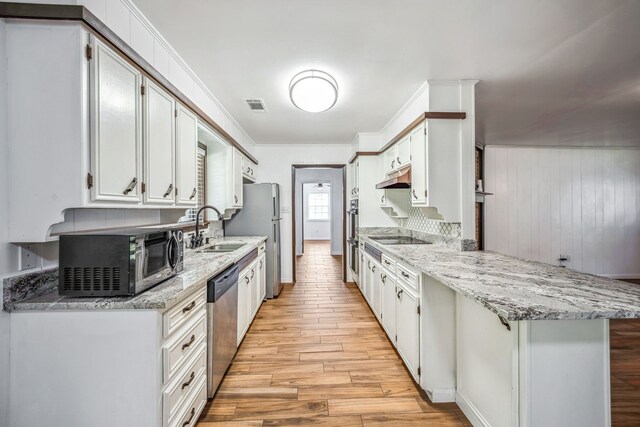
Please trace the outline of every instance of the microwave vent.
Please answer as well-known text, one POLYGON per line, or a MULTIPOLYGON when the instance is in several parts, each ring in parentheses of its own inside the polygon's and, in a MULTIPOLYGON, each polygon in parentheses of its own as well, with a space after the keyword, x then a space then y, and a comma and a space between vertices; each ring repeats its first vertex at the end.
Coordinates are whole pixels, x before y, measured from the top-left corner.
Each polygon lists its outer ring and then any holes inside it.
POLYGON ((99 294, 119 291, 121 286, 121 277, 120 268, 100 267, 65 267, 62 272, 62 276, 63 291, 68 292, 85 292, 99 294))

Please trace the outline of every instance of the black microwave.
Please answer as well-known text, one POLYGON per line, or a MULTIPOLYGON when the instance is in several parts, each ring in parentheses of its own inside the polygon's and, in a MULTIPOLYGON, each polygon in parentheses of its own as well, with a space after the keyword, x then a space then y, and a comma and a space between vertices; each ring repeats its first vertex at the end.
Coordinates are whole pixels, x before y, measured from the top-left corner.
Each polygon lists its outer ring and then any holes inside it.
POLYGON ((183 235, 181 230, 162 230, 135 232, 129 231, 113 231, 97 233, 61 235, 59 241, 59 294, 69 296, 129 296, 138 294, 174 276, 183 269, 183 235))

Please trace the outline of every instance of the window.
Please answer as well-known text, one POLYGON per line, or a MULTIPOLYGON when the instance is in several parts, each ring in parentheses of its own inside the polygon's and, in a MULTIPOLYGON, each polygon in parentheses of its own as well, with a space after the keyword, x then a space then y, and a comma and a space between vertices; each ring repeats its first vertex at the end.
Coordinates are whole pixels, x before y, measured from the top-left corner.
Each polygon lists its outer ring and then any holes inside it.
MULTIPOLYGON (((199 144, 197 156, 197 193, 196 197, 197 201, 197 207, 188 209, 184 221, 195 222, 195 216, 199 208, 206 204, 205 196, 206 192, 205 190, 206 186, 206 146, 199 144)), ((206 220, 207 216, 207 211, 204 211, 201 215, 201 220, 206 220)))
POLYGON ((308 219, 311 220, 330 220, 329 211, 329 193, 310 193, 308 196, 308 212, 309 210, 308 219))

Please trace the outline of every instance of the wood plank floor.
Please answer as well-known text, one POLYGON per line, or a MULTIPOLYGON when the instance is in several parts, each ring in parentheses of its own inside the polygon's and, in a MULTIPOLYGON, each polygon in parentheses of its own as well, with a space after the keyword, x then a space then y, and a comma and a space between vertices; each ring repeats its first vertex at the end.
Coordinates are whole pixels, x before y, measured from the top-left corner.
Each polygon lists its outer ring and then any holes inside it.
POLYGON ((356 287, 341 282, 341 259, 330 255, 328 242, 306 241, 304 254, 297 262, 298 281, 295 286, 285 286, 279 298, 265 302, 249 330, 215 398, 207 405, 198 423, 198 427, 229 426, 273 426, 302 425, 325 426, 470 426, 469 422, 455 404, 433 404, 422 396, 356 287))
POLYGON ((610 320, 611 370, 612 421, 612 426, 617 427, 635 427, 640 426, 640 319, 610 320))

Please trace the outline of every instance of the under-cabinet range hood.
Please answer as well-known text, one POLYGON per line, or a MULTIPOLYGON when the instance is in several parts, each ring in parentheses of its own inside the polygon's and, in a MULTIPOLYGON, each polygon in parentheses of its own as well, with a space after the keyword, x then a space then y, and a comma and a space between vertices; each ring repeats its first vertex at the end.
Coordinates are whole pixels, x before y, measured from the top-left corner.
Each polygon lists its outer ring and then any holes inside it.
POLYGON ((390 178, 375 185, 377 189, 407 189, 411 188, 411 167, 410 167, 404 171, 398 172, 397 174, 390 178))

